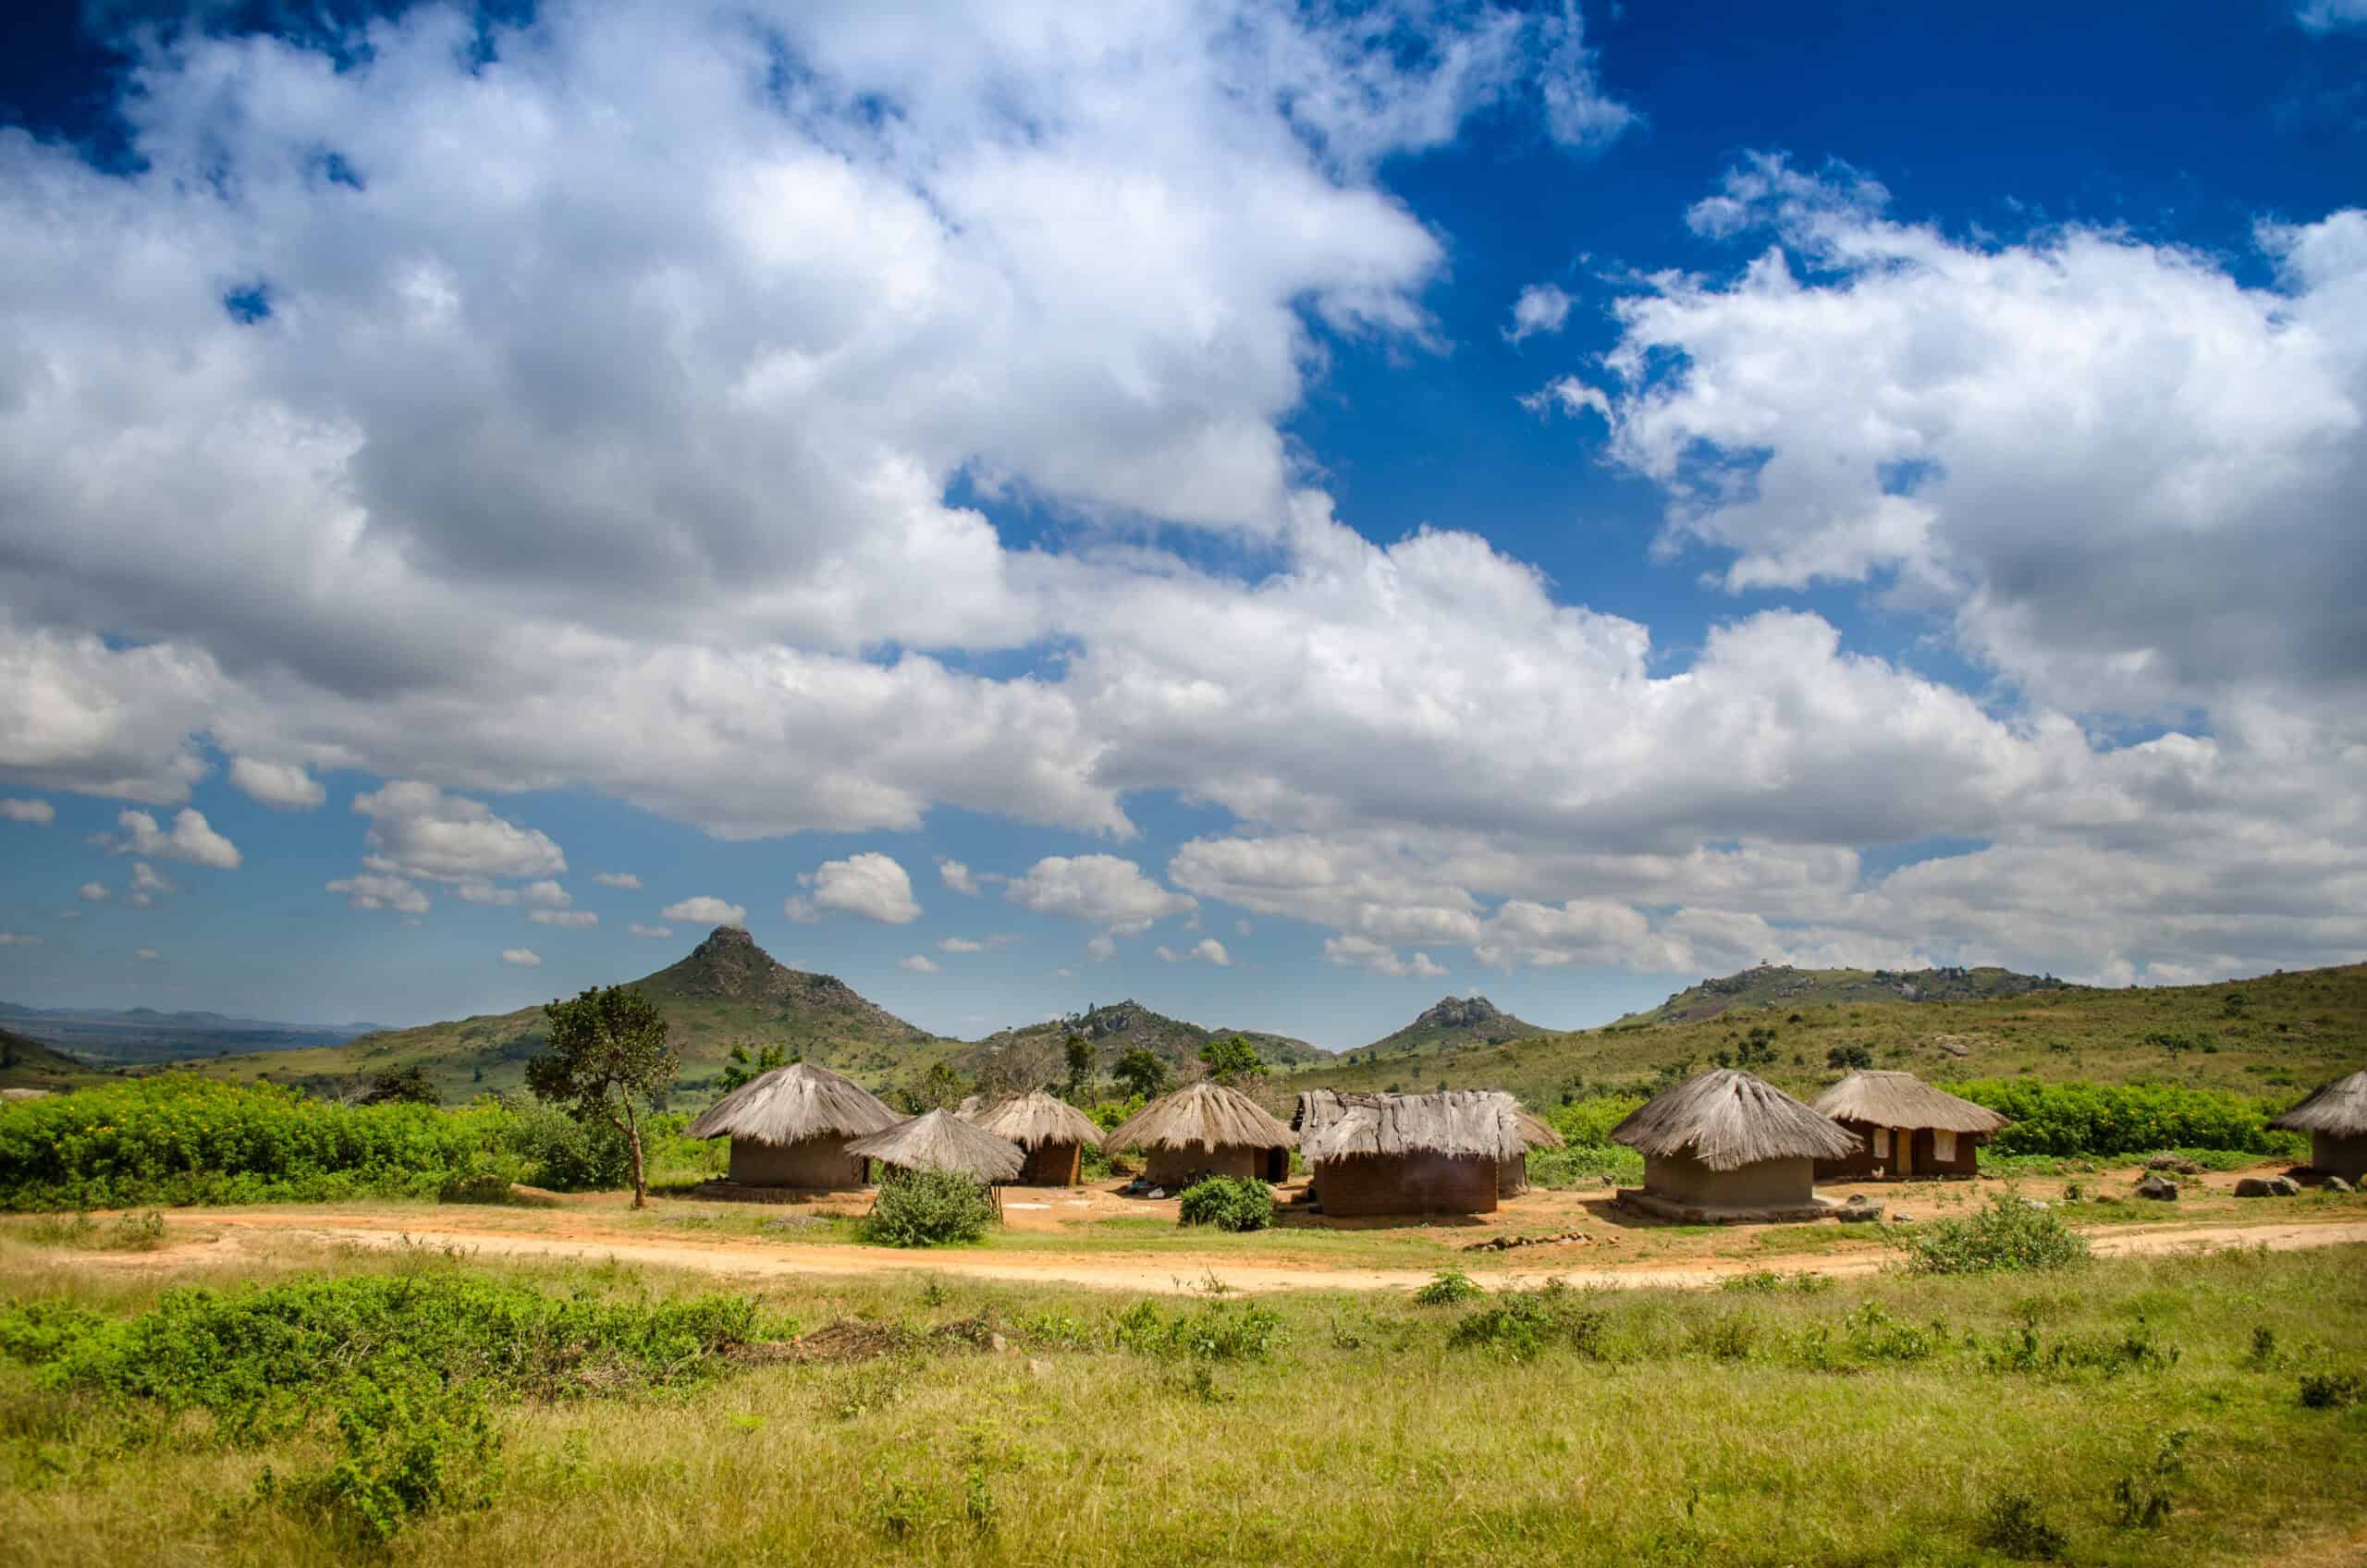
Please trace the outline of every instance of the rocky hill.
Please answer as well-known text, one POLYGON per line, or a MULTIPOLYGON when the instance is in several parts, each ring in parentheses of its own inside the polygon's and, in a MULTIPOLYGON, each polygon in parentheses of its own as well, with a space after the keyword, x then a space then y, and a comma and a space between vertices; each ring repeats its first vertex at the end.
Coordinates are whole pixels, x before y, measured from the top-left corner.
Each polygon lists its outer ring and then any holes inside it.
POLYGON ((1545 1035, 1550 1032, 1502 1011, 1483 997, 1447 997, 1420 1013, 1411 1023, 1348 1055, 1352 1058, 1391 1059, 1430 1054, 1454 1047, 1497 1046, 1545 1035))
MULTIPOLYGON (((683 1064, 676 1093, 683 1104, 704 1101, 732 1045, 783 1045, 880 1088, 916 1076, 956 1047, 888 1012, 834 976, 789 969, 766 953, 742 927, 718 926, 681 962, 631 983, 666 1015, 683 1064)), ((229 1057, 198 1064, 208 1074, 251 1080, 260 1076, 323 1090, 398 1067, 420 1064, 448 1101, 483 1090, 515 1089, 522 1084, 525 1060, 544 1047, 545 1013, 538 1007, 368 1035, 332 1047, 229 1057)))
POLYGON ((1904 1001, 1908 1003, 1988 1000, 2070 988, 2054 976, 2033 976, 1996 967, 1937 968, 1910 971, 1862 970, 1805 970, 1787 965, 1760 965, 1723 978, 1707 979, 1672 995, 1660 1007, 1621 1018, 1619 1024, 1703 1022, 1741 1008, 1792 1009, 1809 1005, 1904 1001))
POLYGON ((1065 1070, 1065 1043, 1072 1034, 1083 1036, 1095 1047, 1097 1070, 1105 1073, 1127 1051, 1140 1046, 1166 1061, 1180 1082, 1199 1076, 1198 1052, 1209 1039, 1238 1035, 1248 1041, 1269 1067, 1302 1067, 1331 1060, 1331 1053, 1302 1040, 1259 1031, 1205 1027, 1160 1014, 1131 998, 1120 1002, 1092 1007, 1081 1013, 999 1032, 956 1051, 951 1064, 966 1077, 1000 1086, 1059 1081, 1065 1070))

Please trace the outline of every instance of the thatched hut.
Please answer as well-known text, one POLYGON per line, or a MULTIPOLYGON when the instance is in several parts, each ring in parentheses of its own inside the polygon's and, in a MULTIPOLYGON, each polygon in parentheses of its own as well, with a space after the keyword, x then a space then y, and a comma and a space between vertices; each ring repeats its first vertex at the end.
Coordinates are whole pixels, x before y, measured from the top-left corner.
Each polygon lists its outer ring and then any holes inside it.
POLYGON ((1821 1095, 1812 1108, 1843 1125, 1857 1145, 1847 1157, 1817 1160, 1813 1173, 1819 1181, 1978 1175, 1977 1147, 2007 1123, 2005 1118, 1989 1109, 1943 1091, 1903 1071, 1860 1071, 1848 1075, 1821 1095))
POLYGON ((1003 1101, 970 1118, 979 1128, 1012 1142, 1025 1152, 1025 1163, 1019 1179, 1024 1185, 1070 1186, 1078 1182, 1083 1147, 1101 1145, 1101 1130, 1073 1106, 1040 1090, 1003 1101))
POLYGON ((849 1141, 894 1128, 902 1119, 899 1113, 846 1077, 816 1063, 799 1062, 767 1072, 723 1096, 689 1126, 689 1135, 701 1138, 727 1135, 731 1139, 728 1182, 738 1186, 828 1189, 864 1185, 866 1161, 848 1149, 849 1141))
POLYGON ((1566 1140, 1551 1126, 1525 1108, 1515 1105, 1515 1120, 1522 1136, 1523 1149, 1517 1157, 1498 1162, 1498 1189, 1500 1196, 1516 1196, 1529 1189, 1527 1161, 1527 1151, 1536 1148, 1560 1148, 1566 1145, 1566 1140))
POLYGON ((1747 1072, 1715 1068, 1672 1086, 1624 1120, 1609 1135, 1646 1156, 1645 1187, 1618 1194, 1621 1201, 1644 1211, 1687 1220, 1813 1219, 1830 1210, 1813 1195, 1815 1161, 1845 1158, 1857 1145, 1851 1134, 1832 1120, 1747 1072))
POLYGON ((1523 1159, 1527 1145, 1513 1096, 1496 1091, 1448 1091, 1420 1095, 1314 1092, 1300 1095, 1293 1124, 1299 1132, 1313 1186, 1326 1214, 1343 1216, 1492 1212, 1497 1207, 1502 1170, 1523 1159))
POLYGON ((1159 1098, 1104 1136, 1103 1145, 1109 1149, 1141 1148, 1147 1156, 1147 1176, 1155 1183, 1172 1188, 1197 1175, 1251 1177, 1277 1182, 1287 1177, 1289 1151, 1296 1140, 1291 1130, 1240 1091, 1205 1080, 1159 1098))
POLYGON ((1025 1158, 1017 1145, 964 1121, 951 1111, 939 1109, 847 1144, 848 1155, 875 1159, 886 1166, 905 1170, 941 1170, 971 1175, 986 1182, 1009 1181, 1020 1173, 1025 1158))
POLYGON ((2308 1133, 2312 1140, 2311 1168, 2321 1175, 2339 1175, 2355 1182, 2367 1179, 2367 1071, 2361 1071, 2324 1084, 2287 1111, 2268 1121, 2268 1127, 2308 1133))

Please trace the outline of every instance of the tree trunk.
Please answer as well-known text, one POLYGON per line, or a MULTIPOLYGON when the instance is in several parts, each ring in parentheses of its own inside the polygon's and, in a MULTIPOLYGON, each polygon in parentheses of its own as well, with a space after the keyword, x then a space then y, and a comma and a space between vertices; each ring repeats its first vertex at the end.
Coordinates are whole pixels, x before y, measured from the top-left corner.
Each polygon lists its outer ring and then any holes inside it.
POLYGON ((646 1187, 643 1145, 638 1132, 637 1118, 633 1117, 628 1102, 622 1123, 623 1130, 627 1133, 632 1154, 634 1195, 632 1207, 637 1210, 646 1207, 646 1187))

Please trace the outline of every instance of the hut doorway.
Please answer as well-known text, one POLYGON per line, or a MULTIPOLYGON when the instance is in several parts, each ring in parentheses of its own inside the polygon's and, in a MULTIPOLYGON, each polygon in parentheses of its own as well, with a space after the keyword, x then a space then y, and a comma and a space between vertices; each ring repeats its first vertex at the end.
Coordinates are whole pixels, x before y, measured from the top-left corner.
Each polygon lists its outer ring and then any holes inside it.
POLYGON ((1270 1184, 1279 1185, 1288 1181, 1290 1152, 1287 1148, 1274 1147, 1263 1151, 1263 1179, 1270 1184))

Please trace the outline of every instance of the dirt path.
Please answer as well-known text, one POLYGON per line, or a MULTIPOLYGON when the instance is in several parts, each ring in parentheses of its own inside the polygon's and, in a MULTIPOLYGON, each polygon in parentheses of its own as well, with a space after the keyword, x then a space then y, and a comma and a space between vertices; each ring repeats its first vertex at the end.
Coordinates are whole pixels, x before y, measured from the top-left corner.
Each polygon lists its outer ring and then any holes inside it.
MULTIPOLYGON (((124 1267, 173 1267, 192 1262, 230 1261, 241 1255, 240 1234, 389 1249, 409 1244, 455 1248, 486 1256, 605 1259, 743 1277, 938 1274, 1027 1283, 1057 1283, 1139 1292, 1181 1292, 1197 1289, 1211 1274, 1236 1290, 1318 1289, 1356 1291, 1411 1289, 1429 1277, 1427 1269, 1350 1269, 1249 1264, 1233 1256, 1180 1255, 1117 1260, 1038 1255, 899 1251, 851 1244, 659 1241, 610 1233, 596 1224, 555 1235, 460 1226, 398 1227, 376 1216, 226 1214, 191 1211, 167 1216, 175 1228, 212 1231, 214 1237, 110 1260, 124 1267)), ((1870 1253, 1840 1257, 1809 1255, 1603 1268, 1539 1268, 1488 1276, 1481 1282, 1501 1288, 1558 1278, 1579 1287, 1709 1287, 1735 1273, 1756 1270, 1841 1276, 1870 1274, 1883 1266, 1885 1255, 1870 1253)), ((2095 1253, 2107 1256, 2158 1255, 2236 1246, 2282 1251, 2367 1243, 2367 1221, 2180 1227, 2090 1235, 2095 1253)))

